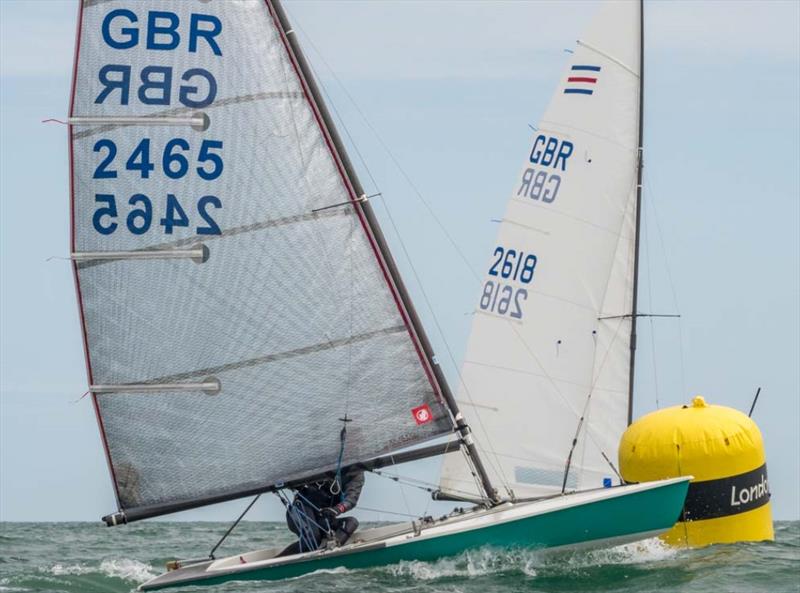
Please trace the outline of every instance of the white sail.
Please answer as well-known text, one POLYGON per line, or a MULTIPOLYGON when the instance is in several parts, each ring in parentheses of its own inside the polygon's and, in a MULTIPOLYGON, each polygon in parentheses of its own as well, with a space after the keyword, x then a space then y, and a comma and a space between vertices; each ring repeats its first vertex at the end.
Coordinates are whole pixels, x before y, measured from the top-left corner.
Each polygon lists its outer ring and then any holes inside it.
POLYGON ((73 254, 91 387, 120 509, 153 515, 234 497, 412 445, 452 430, 452 423, 397 286, 390 273, 368 212, 350 179, 271 1, 86 0, 82 1, 71 110, 73 254), (350 419, 343 455, 339 449, 343 417, 350 419))
MULTIPOLYGON (((570 57, 558 88, 535 133, 500 226, 474 319, 464 364, 458 399, 496 483, 508 485, 517 496, 536 496, 561 491, 567 459, 581 418, 584 417, 566 484, 567 490, 600 487, 614 472, 601 453, 614 461, 618 441, 627 423, 635 255, 640 69, 640 2, 623 1, 604 4, 570 57)), ((461 458, 451 456, 444 460, 441 485, 444 490, 474 490, 474 479, 461 458)))

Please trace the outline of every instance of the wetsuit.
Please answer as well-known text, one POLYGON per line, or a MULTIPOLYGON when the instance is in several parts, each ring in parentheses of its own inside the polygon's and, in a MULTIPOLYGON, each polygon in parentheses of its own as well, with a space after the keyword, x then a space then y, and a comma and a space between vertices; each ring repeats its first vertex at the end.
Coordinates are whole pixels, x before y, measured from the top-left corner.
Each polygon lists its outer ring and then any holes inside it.
POLYGON ((301 537, 301 540, 292 544, 282 551, 279 556, 294 554, 319 548, 328 538, 328 528, 332 533, 338 545, 343 545, 358 528, 358 520, 353 517, 339 517, 356 506, 364 483, 364 471, 352 470, 341 475, 341 486, 336 485, 334 479, 306 484, 299 488, 293 502, 293 509, 286 512, 287 527, 294 533, 301 537), (304 518, 305 537, 300 534, 301 529, 296 523, 293 515, 298 513, 304 518))

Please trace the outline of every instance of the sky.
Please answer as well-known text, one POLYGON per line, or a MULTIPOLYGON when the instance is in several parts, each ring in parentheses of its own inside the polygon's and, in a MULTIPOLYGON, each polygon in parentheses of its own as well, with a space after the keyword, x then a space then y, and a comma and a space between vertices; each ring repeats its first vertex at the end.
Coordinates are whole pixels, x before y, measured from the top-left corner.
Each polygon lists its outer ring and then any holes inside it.
MULTIPOLYGON (((641 293, 642 308, 657 313, 680 313, 681 319, 640 324, 635 415, 704 395, 708 401, 747 411, 757 387, 763 388, 754 416, 764 435, 776 519, 800 519, 800 81, 800 3, 792 1, 646 2, 645 181, 641 293)), ((478 290, 472 271, 482 270, 505 206, 535 125, 556 87, 570 48, 593 13, 593 2, 379 2, 295 1, 286 3, 304 46, 363 161, 353 154, 367 191, 383 193, 373 203, 437 352, 451 350, 456 364, 441 356, 446 373, 455 385, 478 290)), ((73 0, 0 1, 0 520, 95 520, 116 507, 89 398, 81 398, 87 384, 68 249, 68 170, 66 129, 40 120, 66 117, 77 5, 73 0)), ((365 509, 439 510, 422 491, 404 490, 369 475, 359 514, 363 519, 391 518, 365 509)), ((238 501, 181 514, 182 519, 232 519, 246 503, 238 501)), ((253 509, 252 519, 280 519, 280 506, 269 498, 253 509)), ((431 459, 403 472, 435 482, 439 464, 431 459)))

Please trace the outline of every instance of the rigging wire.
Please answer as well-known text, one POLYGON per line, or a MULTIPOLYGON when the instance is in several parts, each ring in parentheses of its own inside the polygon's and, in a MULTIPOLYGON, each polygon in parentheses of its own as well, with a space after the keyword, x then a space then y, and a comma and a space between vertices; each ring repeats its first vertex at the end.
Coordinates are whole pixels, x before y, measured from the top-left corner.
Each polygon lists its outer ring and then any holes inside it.
MULTIPOLYGON (((652 269, 651 256, 652 246, 650 243, 650 232, 647 220, 647 211, 645 210, 642 220, 644 228, 644 241, 642 241, 647 269, 648 301, 648 305, 649 311, 653 312, 652 269)), ((650 316, 649 322, 651 333, 650 337, 654 386, 656 409, 660 409, 659 383, 657 370, 656 339, 654 319, 650 316)), ((646 203, 651 202, 648 199, 646 203)))
MULTIPOLYGON (((585 400, 584 407, 577 424, 575 432, 566 461, 563 478, 561 492, 565 492, 573 456, 580 434, 581 429, 588 414, 592 393, 591 387, 585 400)), ((592 334, 592 340, 594 344, 592 351, 592 355, 591 372, 594 373, 597 357, 597 333, 595 329, 592 334)), ((583 440, 585 445, 586 439, 583 440)))
MULTIPOLYGON (((362 506, 364 505, 359 505, 358 508, 363 511, 373 512, 379 514, 388 514, 406 517, 414 519, 422 518, 419 515, 407 513, 378 509, 362 506)), ((427 514, 423 513, 422 517, 423 517, 427 514)))
MULTIPOLYGON (((304 29, 298 23, 297 27, 303 34, 309 45, 318 56, 369 129, 435 222, 471 274, 480 285, 481 280, 456 242, 436 213, 409 176, 387 144, 363 112, 356 101, 304 29)), ((438 331, 441 336, 447 352, 471 405, 475 406, 474 401, 459 369, 431 303, 426 293, 389 209, 388 201, 383 201, 389 219, 433 318, 438 331)), ((490 455, 488 459, 505 489, 513 496, 503 469, 503 465, 500 461, 479 413, 475 413, 489 448, 479 447, 482 451, 491 452, 495 459, 490 455)), ((378 185, 335 105, 331 100, 326 88, 317 74, 324 92, 343 128, 354 150, 376 189, 378 185)), ((566 403, 576 417, 580 417, 567 398, 563 395, 553 379, 529 347, 513 323, 509 322, 510 326, 528 352, 536 362, 557 393, 566 403)), ((597 442, 587 426, 586 433, 614 471, 618 474, 616 468, 597 442)))
POLYGON ((236 527, 259 499, 262 494, 257 494, 254 498, 247 506, 244 510, 213 547, 209 553, 209 558, 213 560, 215 557, 214 555, 217 550, 233 531, 236 527))
MULTIPOLYGON (((392 161, 401 174, 428 211, 474 277, 480 282, 480 278, 471 267, 466 257, 435 213, 387 145, 361 109, 321 52, 306 33, 302 26, 297 23, 297 28, 302 32, 308 43, 320 59, 392 161)), ((470 401, 474 403, 456 362, 441 325, 400 233, 388 204, 388 200, 384 200, 383 204, 389 220, 426 304, 431 313, 436 328, 441 337, 450 360, 470 401)), ((351 146, 361 162, 377 193, 382 193, 377 182, 328 92, 326 86, 312 65, 311 69, 318 81, 351 146)), ((490 457, 488 459, 496 476, 500 477, 503 487, 513 496, 502 466, 497 458, 495 464, 490 457)), ((487 443, 494 449, 488 432, 482 422, 480 414, 476 414, 487 443)), ((475 474, 474 466, 470 470, 475 474)), ((479 486, 478 493, 483 489, 479 486)))
MULTIPOLYGON (((398 483, 404 483, 408 486, 414 488, 430 493, 432 493, 439 489, 439 485, 431 482, 396 474, 391 474, 381 470, 374 469, 369 472, 398 483)), ((473 492, 451 488, 447 488, 449 492, 471 496, 475 496, 473 492)))
POLYGON ((409 504, 407 496, 405 491, 405 487, 403 483, 399 482, 398 483, 398 484, 400 491, 404 504, 407 513, 411 515, 411 508, 409 504))
MULTIPOLYGON (((648 201, 652 207, 659 242, 664 258, 665 268, 674 306, 676 313, 680 315, 680 309, 671 270, 668 259, 656 204, 656 195, 653 190, 647 170, 645 168, 644 173, 644 177, 650 199, 648 201)), ((678 342, 682 398, 686 397, 687 392, 686 388, 683 340, 682 317, 678 317, 678 342)))
MULTIPOLYGON (((480 278, 470 264, 463 252, 447 230, 444 224, 439 218, 414 184, 388 146, 360 108, 355 100, 316 46, 299 24, 298 27, 352 104, 361 118, 373 134, 441 230, 477 282, 481 282, 480 278)), ((387 214, 433 318, 438 331, 441 336, 447 352, 471 405, 476 405, 459 369, 434 310, 429 300, 389 209, 387 201, 383 201, 387 214)), ((495 461, 490 455, 488 459, 507 492, 513 497, 513 492, 510 488, 509 483, 488 432, 484 426, 480 413, 475 413, 489 448, 478 447, 484 452, 494 451, 495 461)), ((560 396, 575 415, 579 416, 565 396, 560 391, 539 360, 531 350, 513 323, 509 321, 509 325, 560 396)), ((323 89, 358 156, 377 190, 377 183, 342 119, 330 98, 324 84, 320 83, 323 89)), ((607 461, 608 457, 587 429, 587 434, 607 461)), ((470 466, 470 471, 475 474, 474 468, 470 466)))
MULTIPOLYGON (((596 372, 592 381, 589 392, 586 398, 583 411, 580 416, 574 439, 572 443, 565 467, 565 469, 562 492, 565 487, 573 453, 576 446, 581 428, 584 423, 584 419, 588 414, 590 400, 607 362, 613 346, 620 333, 619 330, 625 318, 620 318, 612 339, 596 372)), ((587 422, 585 434, 594 443, 601 455, 615 473, 619 476, 619 473, 614 464, 610 460, 604 450, 595 439, 587 422)), ((572 409, 570 404, 566 397, 562 397, 572 409)), ((594 371, 594 362, 593 364, 593 373, 594 371)))

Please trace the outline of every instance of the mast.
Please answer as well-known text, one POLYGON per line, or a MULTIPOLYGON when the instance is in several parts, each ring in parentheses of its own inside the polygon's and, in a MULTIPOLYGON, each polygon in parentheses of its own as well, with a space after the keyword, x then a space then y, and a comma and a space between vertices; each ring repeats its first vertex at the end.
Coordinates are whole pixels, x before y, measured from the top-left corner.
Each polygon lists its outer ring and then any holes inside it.
POLYGON ((637 310, 638 288, 640 231, 643 169, 643 127, 644 93, 644 15, 643 0, 639 0, 640 16, 640 54, 639 87, 639 113, 638 136, 637 163, 636 225, 635 230, 634 265, 633 293, 631 319, 629 382, 628 411, 627 423, 631 424, 633 417, 633 405, 635 370, 635 365, 637 310))
MULTIPOLYGON (((475 445, 469 425, 465 421, 454 396, 440 367, 436 361, 434 352, 395 263, 370 203, 366 200, 362 199, 352 205, 362 211, 385 264, 392 283, 396 289, 401 305, 409 319, 411 327, 422 349, 427 363, 444 400, 452 416, 456 431, 477 473, 486 497, 492 501, 498 501, 499 498, 475 445)), ((357 175, 324 101, 295 33, 279 0, 266 0, 273 9, 316 106, 353 190, 358 197, 365 195, 357 175)))

